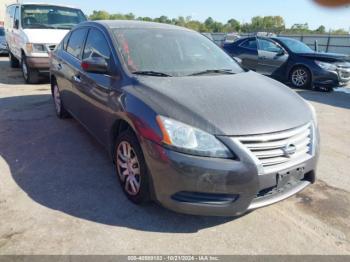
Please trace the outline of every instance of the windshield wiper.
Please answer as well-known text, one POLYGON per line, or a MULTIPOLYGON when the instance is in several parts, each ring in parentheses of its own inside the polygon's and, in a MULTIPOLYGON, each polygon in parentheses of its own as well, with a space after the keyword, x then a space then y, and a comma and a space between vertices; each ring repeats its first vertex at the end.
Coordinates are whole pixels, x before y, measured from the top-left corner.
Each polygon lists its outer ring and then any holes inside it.
POLYGON ((173 77, 170 75, 162 72, 152 71, 136 71, 131 73, 134 73, 132 74, 143 75, 153 76, 164 77, 173 77))
POLYGON ((193 76, 209 74, 236 74, 230 69, 208 69, 210 70, 206 70, 198 72, 193 73, 188 76, 193 76))

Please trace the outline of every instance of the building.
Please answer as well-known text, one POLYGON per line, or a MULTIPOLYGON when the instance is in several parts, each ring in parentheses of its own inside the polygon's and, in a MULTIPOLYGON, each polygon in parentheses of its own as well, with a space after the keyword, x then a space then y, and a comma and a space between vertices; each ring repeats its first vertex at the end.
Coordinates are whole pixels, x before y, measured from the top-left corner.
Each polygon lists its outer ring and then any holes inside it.
POLYGON ((3 25, 3 23, 5 19, 6 6, 12 3, 16 2, 16 0, 0 0, 0 25, 3 25))

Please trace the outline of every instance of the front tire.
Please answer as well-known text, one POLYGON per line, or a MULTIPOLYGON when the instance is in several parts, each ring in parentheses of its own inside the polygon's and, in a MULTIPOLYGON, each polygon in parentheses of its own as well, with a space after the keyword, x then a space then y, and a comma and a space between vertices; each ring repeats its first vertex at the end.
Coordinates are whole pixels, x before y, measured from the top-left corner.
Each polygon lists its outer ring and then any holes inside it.
POLYGON ((56 82, 53 83, 52 94, 55 106, 55 109, 57 117, 61 119, 68 118, 69 116, 69 114, 64 107, 61 97, 61 94, 58 86, 56 82))
POLYGON ((22 61, 22 71, 23 77, 26 83, 29 84, 37 84, 39 81, 39 73, 37 70, 30 68, 30 67, 27 62, 27 60, 25 56, 23 56, 22 61))
POLYGON ((119 178, 120 183, 126 196, 134 203, 139 205, 147 202, 150 200, 149 185, 149 181, 147 169, 142 150, 139 144, 138 140, 135 135, 130 129, 120 134, 116 141, 114 157, 116 172, 119 178))
POLYGON ((293 87, 304 89, 307 89, 312 87, 312 79, 310 71, 305 67, 303 66, 300 66, 293 68, 290 74, 290 81, 293 87))
POLYGON ((19 66, 19 61, 9 50, 9 54, 10 66, 12 68, 18 68, 19 66))

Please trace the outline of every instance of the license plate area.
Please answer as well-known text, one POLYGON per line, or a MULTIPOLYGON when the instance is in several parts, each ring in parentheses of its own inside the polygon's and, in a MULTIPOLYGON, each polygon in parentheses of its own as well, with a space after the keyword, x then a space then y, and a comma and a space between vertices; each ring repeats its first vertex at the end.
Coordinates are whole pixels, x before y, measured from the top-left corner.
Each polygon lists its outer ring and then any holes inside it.
POLYGON ((281 189, 285 187, 288 183, 289 184, 295 183, 304 179, 305 173, 305 168, 304 166, 300 166, 292 169, 281 172, 278 173, 276 177, 277 183, 277 189, 281 189))

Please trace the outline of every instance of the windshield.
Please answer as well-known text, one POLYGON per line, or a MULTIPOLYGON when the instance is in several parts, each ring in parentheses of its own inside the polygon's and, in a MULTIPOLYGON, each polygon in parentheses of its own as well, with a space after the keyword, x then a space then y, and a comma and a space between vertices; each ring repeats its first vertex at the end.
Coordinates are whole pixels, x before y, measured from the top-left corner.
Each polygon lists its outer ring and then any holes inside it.
POLYGON ((3 28, 0 28, 0 36, 4 36, 5 34, 5 32, 3 28))
POLYGON ((119 49, 130 72, 135 73, 145 72, 152 73, 158 73, 158 76, 185 76, 200 73, 206 71, 211 71, 211 73, 239 73, 244 71, 237 63, 214 43, 204 36, 200 34, 189 31, 173 29, 142 29, 115 29, 114 34, 118 43, 119 49))
POLYGON ((41 28, 62 29, 70 29, 77 24, 81 22, 86 21, 86 18, 82 11, 78 9, 74 9, 65 7, 52 6, 28 5, 22 6, 22 26, 25 30, 26 28, 37 29, 41 28))
POLYGON ((314 53, 314 51, 308 46, 302 42, 299 41, 294 39, 278 39, 287 46, 292 52, 297 53, 314 53))

